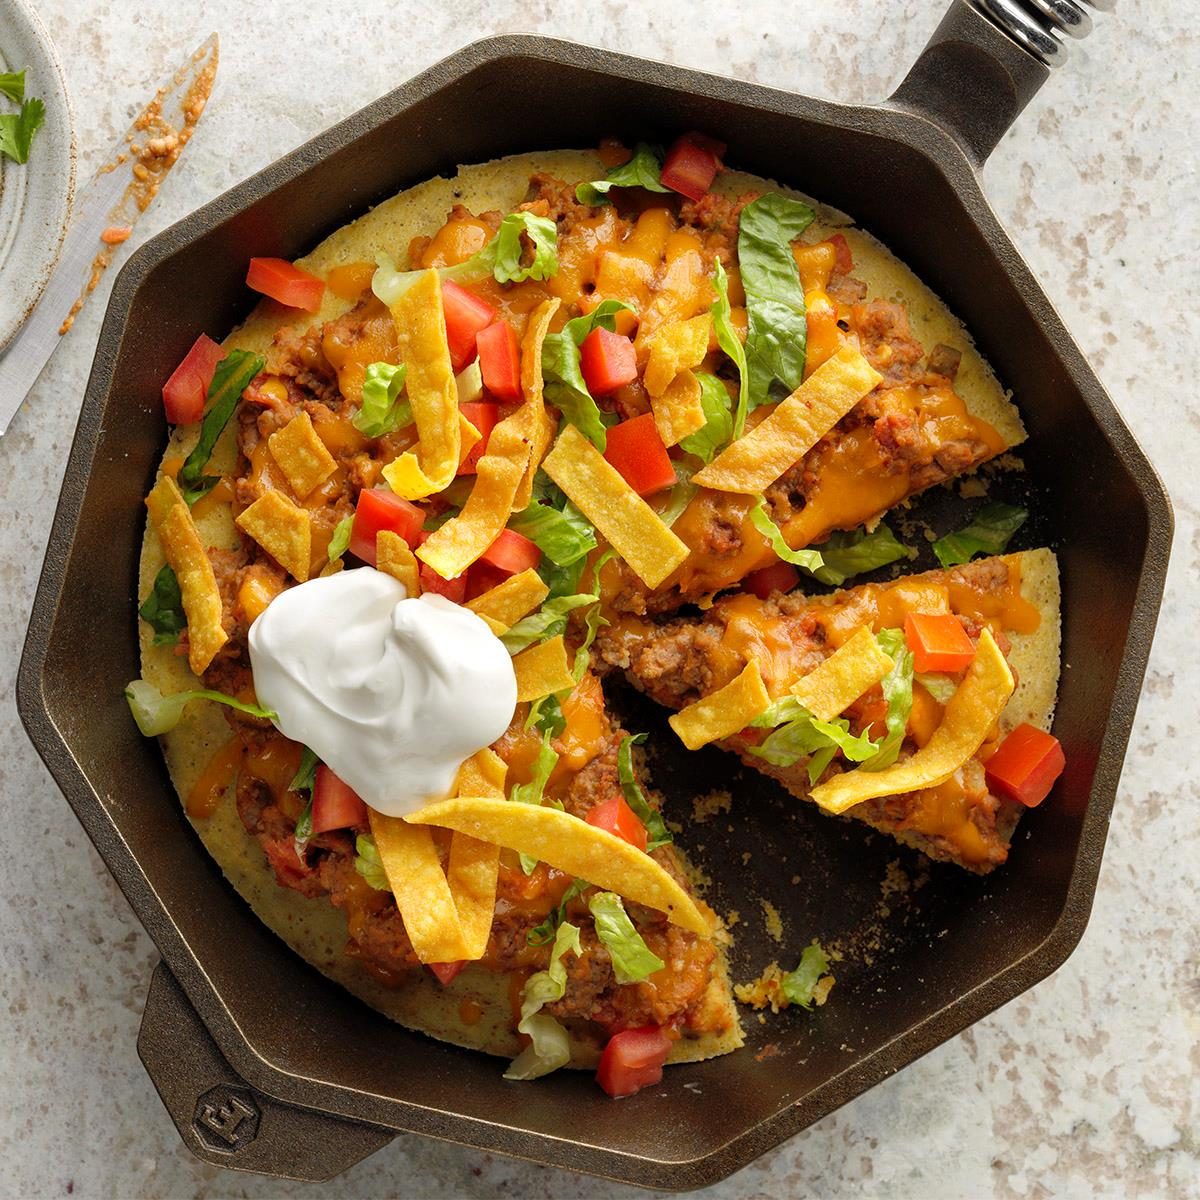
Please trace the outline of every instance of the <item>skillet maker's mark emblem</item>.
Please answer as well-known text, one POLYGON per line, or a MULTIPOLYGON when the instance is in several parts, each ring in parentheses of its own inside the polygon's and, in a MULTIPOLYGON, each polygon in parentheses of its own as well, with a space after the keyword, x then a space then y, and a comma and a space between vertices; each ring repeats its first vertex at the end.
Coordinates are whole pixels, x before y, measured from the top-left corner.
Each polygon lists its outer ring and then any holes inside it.
POLYGON ((209 1089, 198 1098, 192 1124, 198 1138, 210 1150, 232 1154, 242 1150, 256 1138, 260 1121, 260 1111, 250 1091, 245 1088, 222 1084, 209 1089))

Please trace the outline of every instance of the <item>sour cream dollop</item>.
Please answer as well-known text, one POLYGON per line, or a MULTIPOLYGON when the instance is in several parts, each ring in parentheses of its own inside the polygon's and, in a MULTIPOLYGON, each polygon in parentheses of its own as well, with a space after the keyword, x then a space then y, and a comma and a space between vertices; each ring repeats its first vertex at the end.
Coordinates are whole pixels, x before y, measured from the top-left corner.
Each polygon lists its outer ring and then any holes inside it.
POLYGON ((401 582, 365 566, 302 583, 280 594, 250 626, 249 647, 258 703, 277 712, 276 725, 284 735, 308 746, 375 811, 400 817, 449 794, 461 762, 497 739, 510 724, 516 703, 516 682, 510 656, 484 622, 469 610, 431 593, 411 600, 401 582))

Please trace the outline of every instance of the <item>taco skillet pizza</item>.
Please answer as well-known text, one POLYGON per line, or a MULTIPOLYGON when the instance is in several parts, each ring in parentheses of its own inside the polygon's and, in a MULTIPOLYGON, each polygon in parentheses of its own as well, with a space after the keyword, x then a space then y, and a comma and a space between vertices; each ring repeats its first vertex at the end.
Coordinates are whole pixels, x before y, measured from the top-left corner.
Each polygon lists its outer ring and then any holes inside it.
MULTIPOLYGON (((1049 727, 1057 688, 1059 600, 1052 552, 1003 553, 1024 513, 993 503, 934 545, 941 569, 842 588, 851 577, 913 557, 882 517, 917 493, 967 474, 1023 440, 1021 420, 959 324, 907 269, 845 216, 771 183, 723 169, 724 146, 690 133, 662 156, 652 146, 531 154, 468 168, 410 189, 339 230, 298 263, 252 258, 246 282, 266 299, 221 346, 202 334, 162 390, 172 435, 150 494, 139 591, 142 675, 125 693, 142 732, 158 736, 190 821, 237 890, 291 948, 365 1001, 413 1030, 512 1059, 507 1077, 528 1080, 564 1066, 592 1067, 611 1096, 659 1081, 663 1065, 726 1053, 742 1043, 724 955, 730 936, 704 901, 641 770, 639 742, 607 707, 603 679, 618 672, 669 710, 669 730, 690 750, 719 745, 825 812, 859 819, 932 857, 980 874, 1003 864, 1020 811, 1043 801, 1064 764, 1049 727)), ((773 1004, 823 1002, 833 981, 817 944, 774 986, 773 1004)))

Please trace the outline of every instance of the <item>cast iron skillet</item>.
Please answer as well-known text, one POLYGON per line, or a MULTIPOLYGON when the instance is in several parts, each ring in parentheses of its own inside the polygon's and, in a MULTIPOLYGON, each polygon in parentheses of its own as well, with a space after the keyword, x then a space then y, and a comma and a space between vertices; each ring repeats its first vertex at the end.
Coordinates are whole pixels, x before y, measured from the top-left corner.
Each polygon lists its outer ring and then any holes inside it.
MULTIPOLYGON (((1165 575, 1172 516, 1160 483, 980 193, 978 167, 1049 72, 966 0, 957 0, 912 71, 884 106, 848 107, 551 40, 514 36, 477 43, 447 59, 161 234, 132 258, 115 285, 72 451, 19 675, 19 709, 32 739, 160 951, 138 1044, 143 1059, 188 1147, 211 1163, 283 1176, 323 1180, 407 1130, 662 1189, 696 1188, 731 1173, 1028 988, 1063 963, 1084 929, 1165 575), (591 145, 607 133, 664 141, 694 127, 730 143, 732 165, 798 186, 848 212, 891 247, 961 316, 1019 405, 1032 436, 1022 449, 1037 517, 1023 542, 1057 548, 1064 578, 1065 665, 1055 730, 1067 749, 1068 768, 1050 801, 1024 818, 1009 865, 984 880, 921 862, 886 840, 793 803, 762 777, 740 775, 728 754, 676 752, 674 739, 657 732, 654 780, 684 817, 693 796, 724 786, 735 794, 732 811, 688 828, 683 843, 712 876, 715 907, 740 912, 734 976, 749 979, 771 958, 794 959, 811 936, 852 945, 829 1006, 748 1025, 748 1048, 712 1062, 672 1068, 661 1086, 614 1104, 582 1073, 563 1072, 532 1085, 505 1083, 497 1060, 449 1047, 394 1026, 309 969, 248 912, 186 824, 156 745, 138 736, 119 694, 139 670, 133 611, 146 494, 165 439, 159 386, 201 329, 220 336, 248 313, 243 265, 251 254, 296 257, 375 201, 455 165, 538 148, 591 145), (895 859, 915 886, 881 908, 881 881, 895 859), (789 937, 778 946, 762 933, 761 899, 784 913, 789 937)), ((630 727, 661 730, 662 714, 630 702, 630 727)))

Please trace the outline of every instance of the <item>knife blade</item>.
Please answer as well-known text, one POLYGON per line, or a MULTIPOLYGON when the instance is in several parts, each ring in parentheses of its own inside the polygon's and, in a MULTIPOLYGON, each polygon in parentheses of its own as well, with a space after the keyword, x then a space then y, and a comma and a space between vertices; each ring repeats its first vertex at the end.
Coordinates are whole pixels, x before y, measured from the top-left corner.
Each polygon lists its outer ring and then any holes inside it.
POLYGON ((215 32, 168 77, 111 151, 79 199, 57 263, 34 310, 0 358, 0 437, 109 266, 117 256, 140 215, 147 209, 190 138, 209 98, 219 61, 219 39, 215 32))

